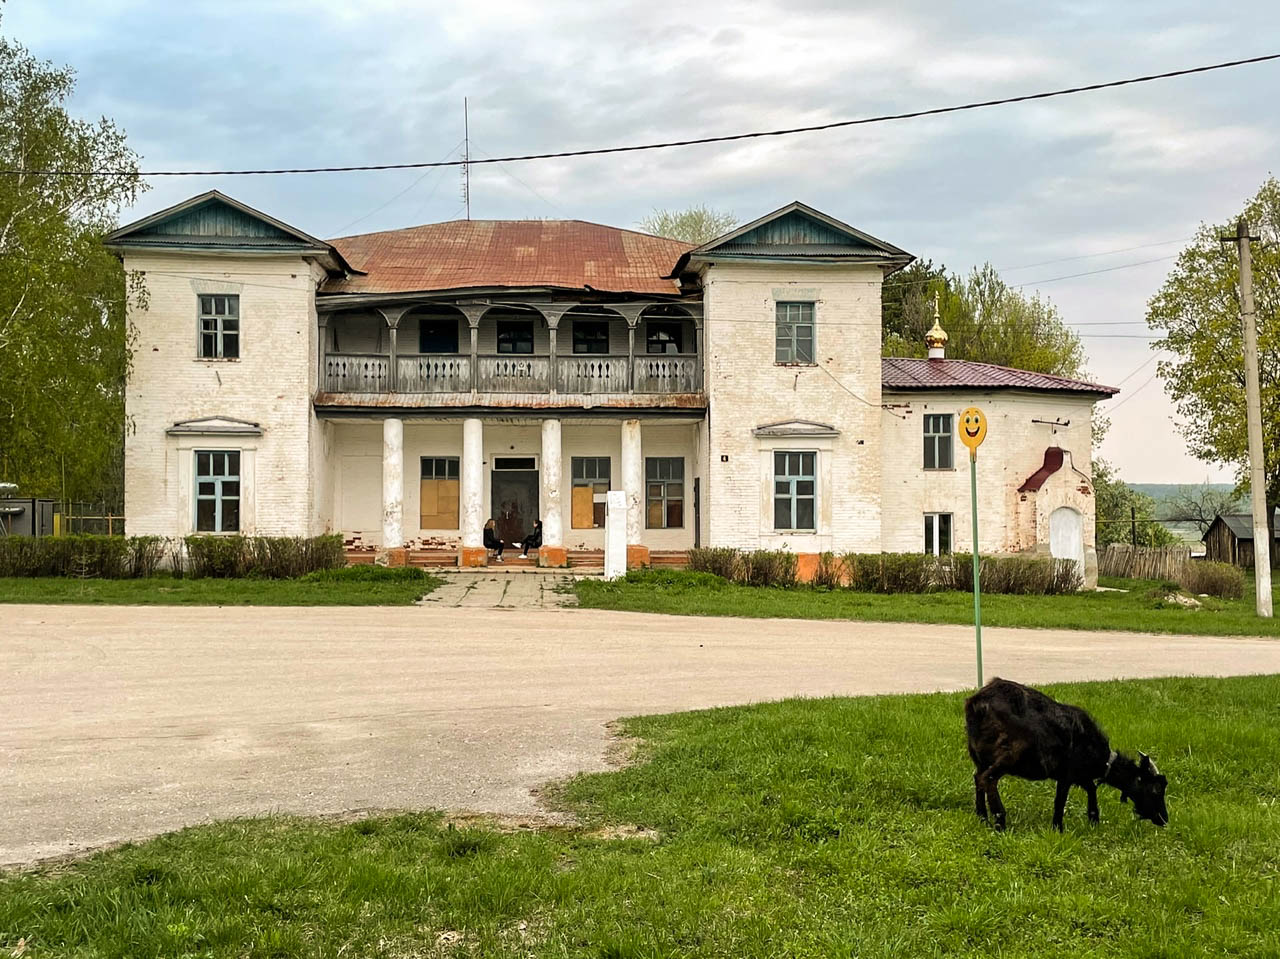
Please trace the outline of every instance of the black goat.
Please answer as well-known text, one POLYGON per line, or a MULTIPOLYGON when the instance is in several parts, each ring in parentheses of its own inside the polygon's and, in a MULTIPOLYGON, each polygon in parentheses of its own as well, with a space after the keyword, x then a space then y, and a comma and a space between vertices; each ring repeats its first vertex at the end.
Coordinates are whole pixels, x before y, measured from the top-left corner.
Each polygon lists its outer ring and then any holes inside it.
POLYGON ((1132 798, 1136 815, 1163 827, 1169 820, 1164 798, 1167 781, 1147 755, 1140 752, 1137 763, 1111 749, 1108 739, 1089 714, 1081 708, 1060 703, 1036 689, 995 677, 964 703, 969 753, 975 765, 975 803, 978 816, 987 821, 989 802, 996 830, 1004 830, 1006 814, 997 789, 1001 776, 1010 775, 1033 781, 1052 779, 1057 781, 1053 820, 1055 829, 1062 831, 1065 804, 1071 786, 1078 786, 1087 792, 1089 822, 1098 823, 1097 786, 1104 784, 1120 789, 1122 802, 1132 798))

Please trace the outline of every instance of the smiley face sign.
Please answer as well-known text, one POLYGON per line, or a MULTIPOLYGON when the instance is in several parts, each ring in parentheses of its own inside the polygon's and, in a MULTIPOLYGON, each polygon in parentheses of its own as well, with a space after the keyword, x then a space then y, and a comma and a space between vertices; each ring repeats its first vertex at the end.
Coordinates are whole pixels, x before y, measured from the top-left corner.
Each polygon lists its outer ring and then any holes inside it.
POLYGON ((962 441, 969 449, 972 457, 976 458, 977 449, 985 439, 987 431, 987 420, 984 413, 976 407, 968 407, 959 414, 960 436, 962 441))

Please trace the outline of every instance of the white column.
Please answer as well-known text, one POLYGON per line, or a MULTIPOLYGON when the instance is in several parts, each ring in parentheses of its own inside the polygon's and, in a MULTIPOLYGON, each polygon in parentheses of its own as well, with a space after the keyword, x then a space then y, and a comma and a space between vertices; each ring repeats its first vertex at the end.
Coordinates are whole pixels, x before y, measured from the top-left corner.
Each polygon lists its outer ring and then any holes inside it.
POLYGON ((562 425, 560 419, 548 419, 542 420, 542 448, 540 478, 541 518, 543 525, 543 545, 550 547, 559 547, 563 545, 562 503, 561 492, 562 462, 562 425))
POLYGON ((383 506, 382 549, 396 549, 404 546, 403 523, 404 478, 403 461, 403 420, 389 417, 383 421, 383 434, 382 502, 383 506))
POLYGON ((626 541, 628 545, 639 545, 641 541, 644 479, 641 437, 641 424, 638 419, 623 420, 621 439, 621 463, 622 487, 627 497, 626 541))
POLYGON ((461 522, 462 544, 463 548, 483 548, 483 526, 485 517, 483 503, 483 430, 482 421, 476 417, 463 420, 463 437, 461 467, 461 522))

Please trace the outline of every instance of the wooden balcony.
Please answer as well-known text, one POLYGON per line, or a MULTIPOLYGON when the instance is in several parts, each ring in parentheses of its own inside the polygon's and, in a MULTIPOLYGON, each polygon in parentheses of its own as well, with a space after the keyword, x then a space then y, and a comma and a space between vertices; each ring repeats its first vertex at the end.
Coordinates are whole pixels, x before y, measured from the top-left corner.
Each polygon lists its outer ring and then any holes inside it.
POLYGON ((472 392, 486 394, 635 394, 660 395, 701 393, 701 367, 697 354, 609 355, 563 355, 477 354, 474 365, 470 356, 463 354, 399 354, 393 378, 391 355, 378 353, 326 353, 323 358, 321 392, 328 394, 455 394, 472 392))

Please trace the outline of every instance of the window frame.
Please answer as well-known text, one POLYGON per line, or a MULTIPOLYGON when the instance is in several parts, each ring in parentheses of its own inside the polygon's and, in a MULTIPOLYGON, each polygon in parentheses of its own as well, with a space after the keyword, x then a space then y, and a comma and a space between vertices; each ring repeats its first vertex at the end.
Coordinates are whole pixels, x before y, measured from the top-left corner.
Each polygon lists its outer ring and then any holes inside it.
POLYGON ((241 328, 240 293, 198 293, 197 298, 197 359, 206 361, 213 360, 239 360, 241 356, 241 328), (226 311, 218 312, 216 308, 218 299, 226 301, 226 311), (210 341, 211 353, 206 353, 206 337, 213 337, 210 341), (228 355, 227 350, 229 338, 233 351, 228 355), (207 300, 209 304, 209 309, 204 308, 207 300))
POLYGON ((805 300, 775 300, 775 365, 816 365, 816 302, 805 300), (800 357, 800 345, 802 338, 798 332, 803 328, 807 328, 808 358, 800 357), (794 307, 800 314, 795 317, 790 316, 794 307), (804 314, 807 307, 807 320, 804 314))
POLYGON ((496 347, 498 355, 532 356, 534 352, 534 343, 535 337, 533 320, 520 318, 504 318, 496 320, 496 347), (523 333, 527 335, 528 350, 523 350, 510 348, 504 349, 504 345, 509 347, 519 345, 526 341, 523 333), (504 334, 511 338, 517 333, 522 334, 519 340, 510 339, 504 344, 504 334))
POLYGON ((608 355, 610 351, 610 324, 608 319, 593 318, 589 319, 573 317, 571 327, 571 351, 573 355, 588 355, 595 356, 608 355))
MULTIPOLYGON (((461 497, 460 480, 460 457, 445 455, 420 455, 419 491, 420 497, 418 511, 420 529, 459 529, 461 517, 460 501, 461 497), (428 526, 423 523, 424 516, 430 515, 423 512, 421 498, 421 484, 428 481, 448 481, 458 482, 457 498, 453 510, 454 526, 428 526), (443 466, 443 473, 435 472, 439 466, 443 466), (428 476, 428 463, 432 470, 428 476)), ((438 516, 442 515, 439 510, 431 515, 438 516)), ((437 506, 439 503, 439 496, 437 492, 437 506)))
POLYGON ((924 553, 928 555, 938 556, 949 555, 954 551, 954 514, 950 512, 924 512, 925 530, 924 553), (942 548, 942 537, 941 533, 944 517, 946 530, 946 549, 942 548))
POLYGON ((646 344, 646 355, 680 355, 684 353, 683 345, 684 339, 684 323, 678 319, 667 319, 646 319, 645 340, 646 344), (665 347, 669 345, 674 345, 675 349, 653 349, 655 345, 665 347), (655 339, 655 336, 668 336, 668 339, 655 339))
POLYGON ((458 318, 421 316, 418 320, 418 354, 437 355, 457 355, 460 351, 460 335, 458 318), (442 335, 445 340, 452 343, 452 349, 442 350, 425 349, 428 336, 439 337, 448 324, 452 324, 452 339, 449 338, 447 332, 442 335), (433 328, 433 333, 426 332, 433 328))
POLYGON ((605 502, 603 498, 597 501, 596 497, 607 493, 612 487, 612 458, 608 456, 571 456, 570 461, 570 488, 571 492, 570 521, 570 529, 602 529, 605 524, 605 502), (592 526, 582 526, 577 524, 573 516, 572 497, 572 490, 579 487, 592 487, 592 526), (594 464, 593 475, 587 476, 586 463, 594 464), (602 462, 605 466, 605 471, 602 477, 599 472, 599 467, 602 462), (596 489, 603 484, 604 490, 596 489))
POLYGON ((241 532, 241 506, 243 502, 243 451, 239 449, 197 449, 193 450, 192 466, 193 486, 193 513, 192 528, 195 533, 211 535, 233 535, 241 532), (201 529, 200 503, 210 501, 214 504, 213 529, 201 529), (224 528, 224 503, 235 501, 235 523, 233 528, 224 528), (215 457, 223 457, 223 473, 214 472, 215 457), (209 457, 209 473, 201 473, 201 457, 209 457), (224 483, 236 483, 236 489, 232 495, 223 490, 224 483), (215 487, 211 494, 201 493, 201 484, 211 484, 215 487), (231 472, 232 456, 234 460, 235 471, 231 472))
POLYGON ((772 525, 775 532, 796 533, 816 533, 818 528, 819 485, 818 480, 820 451, 813 449, 774 449, 772 453, 773 459, 771 478, 772 525), (812 501, 812 525, 802 526, 797 524, 799 509, 798 504, 802 501, 812 501), (790 525, 783 526, 778 524, 778 507, 781 500, 789 502, 790 525), (799 493, 799 483, 812 483, 812 493, 799 493), (800 457, 798 467, 800 472, 790 473, 792 456, 800 457), (804 471, 806 457, 811 457, 811 466, 808 472, 804 471), (779 486, 785 482, 789 488, 786 493, 779 493, 779 486))
POLYGON ((923 469, 927 471, 945 471, 954 469, 955 415, 950 413, 925 413, 922 418, 923 432, 923 469), (937 426, 939 421, 945 421, 946 430, 930 429, 937 426), (933 465, 929 465, 931 453, 933 458, 933 465))
POLYGON ((683 529, 685 517, 685 458, 681 455, 660 457, 645 457, 645 529, 683 529), (652 524, 650 510, 655 504, 660 507, 662 523, 652 524), (673 503, 678 504, 679 522, 674 524, 670 523, 670 509, 673 503), (672 486, 681 487, 677 496, 669 493, 672 486), (669 475, 662 477, 664 463, 669 475), (654 487, 660 488, 658 494, 654 495, 654 487), (673 466, 678 466, 678 470, 672 470, 673 466))

